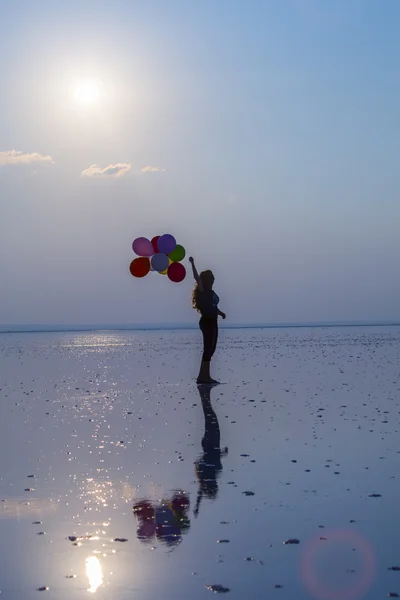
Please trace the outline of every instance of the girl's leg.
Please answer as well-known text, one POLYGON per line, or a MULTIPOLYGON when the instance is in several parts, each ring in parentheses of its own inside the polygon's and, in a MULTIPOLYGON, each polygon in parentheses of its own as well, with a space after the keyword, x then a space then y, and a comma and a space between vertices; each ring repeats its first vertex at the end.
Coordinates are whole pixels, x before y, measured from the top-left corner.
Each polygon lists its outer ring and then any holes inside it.
POLYGON ((200 328, 202 332, 203 336, 203 353, 200 368, 199 374, 197 380, 198 383, 212 383, 213 381, 210 376, 210 361, 213 353, 214 343, 214 327, 212 321, 208 321, 204 319, 200 319, 200 328))
POLYGON ((218 336, 218 325, 217 323, 215 324, 214 335, 213 346, 212 355, 214 355, 217 346, 218 336))

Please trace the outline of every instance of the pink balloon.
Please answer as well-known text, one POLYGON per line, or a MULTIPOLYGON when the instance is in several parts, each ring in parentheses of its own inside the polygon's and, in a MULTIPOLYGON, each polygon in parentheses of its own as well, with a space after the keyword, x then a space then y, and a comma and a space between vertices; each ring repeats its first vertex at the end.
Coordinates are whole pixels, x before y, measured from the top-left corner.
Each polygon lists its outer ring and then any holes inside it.
POLYGON ((151 241, 144 237, 140 237, 135 239, 132 245, 132 249, 136 255, 144 257, 151 257, 154 253, 154 249, 151 241))

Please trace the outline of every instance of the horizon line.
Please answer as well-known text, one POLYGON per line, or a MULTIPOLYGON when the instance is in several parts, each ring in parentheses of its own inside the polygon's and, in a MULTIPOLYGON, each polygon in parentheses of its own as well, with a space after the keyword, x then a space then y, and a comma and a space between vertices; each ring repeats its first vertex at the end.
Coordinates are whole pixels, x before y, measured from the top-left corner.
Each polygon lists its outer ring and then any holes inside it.
MULTIPOLYGON (((156 331, 167 330, 188 330, 197 329, 197 324, 189 323, 174 323, 168 324, 164 323, 124 324, 28 324, 0 324, 0 333, 33 333, 74 332, 85 331, 89 332, 100 331, 137 331, 152 330, 156 331)), ((221 325, 220 329, 259 329, 290 328, 357 327, 379 327, 400 326, 400 321, 394 320, 390 321, 344 321, 294 322, 262 323, 239 323, 228 325, 221 325)))

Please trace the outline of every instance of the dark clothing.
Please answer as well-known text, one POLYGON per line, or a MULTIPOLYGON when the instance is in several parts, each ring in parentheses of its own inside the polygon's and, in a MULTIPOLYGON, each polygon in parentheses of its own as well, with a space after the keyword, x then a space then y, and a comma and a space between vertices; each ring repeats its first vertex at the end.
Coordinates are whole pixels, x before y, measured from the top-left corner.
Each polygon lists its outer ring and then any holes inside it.
POLYGON ((203 353, 202 360, 207 362, 211 361, 212 357, 215 352, 217 343, 218 335, 218 324, 217 317, 213 318, 209 318, 202 316, 200 320, 199 325, 203 335, 203 353))
POLYGON ((210 290, 203 290, 199 295, 199 309, 202 317, 211 318, 216 318, 218 314, 218 308, 219 298, 213 290, 209 289, 210 290))

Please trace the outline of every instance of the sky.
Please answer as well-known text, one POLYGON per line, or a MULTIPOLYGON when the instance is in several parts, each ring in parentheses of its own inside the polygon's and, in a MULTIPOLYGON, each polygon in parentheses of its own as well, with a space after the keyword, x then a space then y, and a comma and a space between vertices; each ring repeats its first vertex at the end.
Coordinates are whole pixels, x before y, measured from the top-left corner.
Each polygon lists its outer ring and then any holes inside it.
POLYGON ((396 0, 150 0, 67 0, 2 0, 0 40, 0 324, 196 323, 190 299, 193 283, 187 259, 188 277, 179 285, 154 272, 139 280, 129 273, 134 238, 170 233, 194 256, 199 269, 212 268, 216 278, 215 287, 228 323, 400 321, 399 235, 400 211, 400 3, 396 0))

